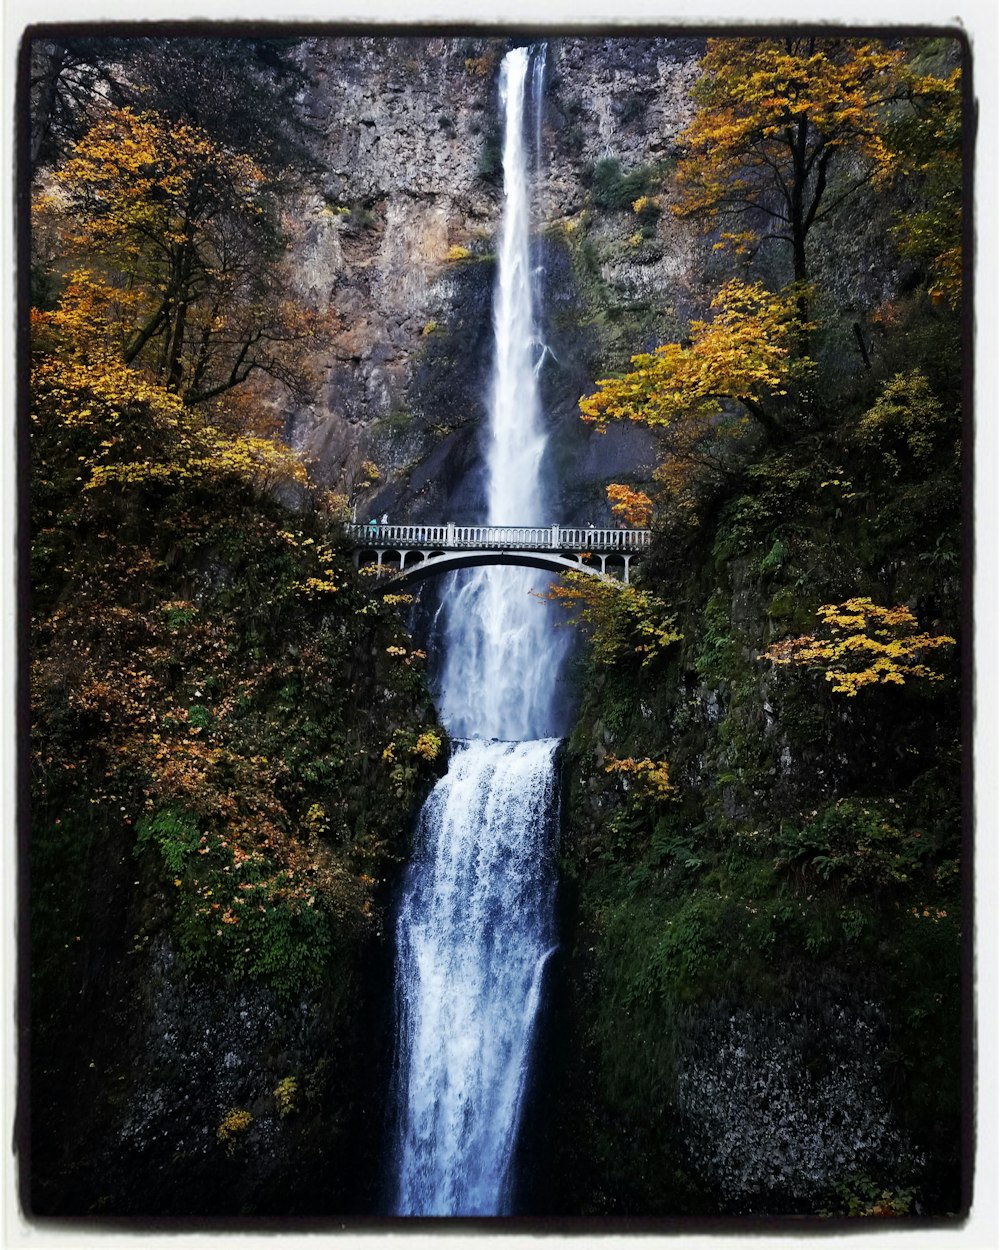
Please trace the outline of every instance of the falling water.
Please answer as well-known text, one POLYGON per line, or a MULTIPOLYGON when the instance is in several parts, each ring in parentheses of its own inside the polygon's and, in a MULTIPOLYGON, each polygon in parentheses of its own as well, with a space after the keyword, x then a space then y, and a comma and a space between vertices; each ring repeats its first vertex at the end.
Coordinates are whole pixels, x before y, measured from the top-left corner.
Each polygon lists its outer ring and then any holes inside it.
POLYGON ((510 1166, 525 1079, 528 1047, 539 999, 544 962, 551 949, 553 879, 548 856, 552 838, 555 739, 520 743, 471 740, 457 746, 448 774, 430 796, 421 817, 422 842, 400 913, 397 956, 402 1034, 409 1044, 407 1115, 402 1146, 398 1211, 407 1214, 499 1214, 510 1205, 510 1166))
MULTIPOLYGON (((516 48, 503 59, 500 87, 505 123, 503 158, 505 199, 494 300, 494 365, 490 401, 489 443, 486 450, 489 524, 544 525, 555 519, 547 515, 542 473, 546 436, 541 417, 538 377, 546 349, 536 322, 535 281, 530 241, 531 188, 524 108, 530 58, 527 48, 516 48)), ((481 568, 457 578, 445 599, 444 663, 439 695, 440 714, 454 736, 523 740, 548 736, 555 731, 553 697, 564 635, 553 636, 549 617, 532 593, 547 586, 548 578, 528 569, 481 568)), ((537 71, 531 81, 535 117, 540 113, 542 77, 537 71)))
MULTIPOLYGON (((529 569, 487 568, 456 576, 444 599, 444 657, 438 694, 442 718, 456 744, 447 775, 436 785, 421 814, 398 917, 396 958, 398 1127, 396 1211, 400 1214, 484 1215, 509 1213, 513 1187, 512 1162, 545 964, 553 948, 555 800, 553 706, 561 643, 554 639, 546 608, 533 593, 548 581, 529 569)), ((542 464, 545 442, 537 379, 545 349, 537 328, 530 237, 531 215, 530 132, 538 145, 543 62, 540 54, 518 47, 503 59, 500 86, 504 126, 504 208, 494 300, 495 357, 490 401, 488 521, 493 524, 546 524, 542 464), (528 81, 533 117, 524 116, 528 81)))

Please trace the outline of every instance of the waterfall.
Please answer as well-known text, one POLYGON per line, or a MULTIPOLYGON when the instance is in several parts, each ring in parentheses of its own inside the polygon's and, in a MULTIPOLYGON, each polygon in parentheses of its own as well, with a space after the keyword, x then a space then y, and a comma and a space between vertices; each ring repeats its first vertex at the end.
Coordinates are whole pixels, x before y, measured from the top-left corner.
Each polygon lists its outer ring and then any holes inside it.
MULTIPOLYGON (((455 743, 448 773, 435 787, 421 813, 396 925, 396 1213, 411 1215, 492 1215, 509 1213, 512 1199, 512 1163, 545 964, 553 948, 554 852, 556 817, 554 694, 563 643, 537 593, 549 579, 531 570, 492 567, 454 575, 443 600, 443 661, 437 696, 442 718, 455 743)), ((543 56, 522 47, 509 51, 501 66, 500 101, 504 119, 504 206, 494 298, 494 355, 487 452, 489 524, 546 524, 542 466, 546 442, 537 380, 545 350, 537 325, 531 247, 531 134, 537 159, 543 56), (525 116, 528 82, 534 117, 525 116)))
MULTIPOLYGON (((530 239, 531 209, 530 152, 526 143, 525 97, 530 62, 529 49, 518 48, 507 54, 501 67, 500 96, 505 119, 503 157, 505 202, 499 247, 493 317, 495 351, 489 410, 489 442, 486 450, 489 524, 550 524, 541 467, 547 439, 541 416, 538 375, 546 349, 536 322, 534 267, 530 239)), ((552 632, 551 618, 532 593, 545 588, 550 578, 526 569, 483 568, 455 578, 444 603, 444 663, 439 695, 440 715, 454 736, 525 740, 555 733, 553 696, 566 635, 552 632)), ((540 71, 533 76, 532 102, 538 114, 542 85, 540 71)))

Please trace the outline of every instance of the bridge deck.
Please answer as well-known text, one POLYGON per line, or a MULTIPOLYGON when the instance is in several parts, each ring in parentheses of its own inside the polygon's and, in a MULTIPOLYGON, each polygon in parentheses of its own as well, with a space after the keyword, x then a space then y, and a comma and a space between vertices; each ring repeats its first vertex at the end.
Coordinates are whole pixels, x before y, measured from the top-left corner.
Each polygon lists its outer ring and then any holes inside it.
POLYGON ((632 553, 644 550, 650 543, 652 531, 640 529, 598 529, 593 527, 531 526, 369 524, 347 524, 346 531, 360 546, 373 550, 404 550, 415 549, 425 551, 486 550, 541 550, 553 552, 615 552, 632 553))

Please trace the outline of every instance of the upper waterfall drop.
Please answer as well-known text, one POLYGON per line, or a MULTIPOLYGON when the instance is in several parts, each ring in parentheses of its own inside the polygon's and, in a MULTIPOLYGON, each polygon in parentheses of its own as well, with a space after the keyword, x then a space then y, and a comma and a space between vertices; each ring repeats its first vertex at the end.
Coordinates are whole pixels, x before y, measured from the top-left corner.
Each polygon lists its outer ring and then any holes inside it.
POLYGON ((524 107, 529 65, 529 48, 516 48, 504 59, 499 90, 506 118, 503 154, 505 204, 498 262, 493 318, 495 354, 490 407, 490 441, 487 459, 489 472, 488 521, 492 524, 542 523, 541 463, 546 441, 541 422, 536 366, 542 346, 537 326, 531 248, 531 185, 528 147, 526 143, 524 107))
MULTIPOLYGON (((545 524, 551 521, 542 470, 547 440, 542 414, 538 374, 545 347, 538 323, 537 276, 531 245, 533 170, 537 170, 544 50, 518 46, 505 56, 500 74, 500 100, 504 118, 504 208, 499 246, 493 315, 495 350, 489 397, 489 425, 486 459, 488 474, 487 520, 492 524, 545 524)), ((553 628, 551 609, 538 598, 550 580, 546 575, 519 569, 489 568, 457 576, 443 607, 445 658, 439 680, 438 701, 441 717, 453 736, 523 741, 558 735, 554 697, 567 637, 553 628)))

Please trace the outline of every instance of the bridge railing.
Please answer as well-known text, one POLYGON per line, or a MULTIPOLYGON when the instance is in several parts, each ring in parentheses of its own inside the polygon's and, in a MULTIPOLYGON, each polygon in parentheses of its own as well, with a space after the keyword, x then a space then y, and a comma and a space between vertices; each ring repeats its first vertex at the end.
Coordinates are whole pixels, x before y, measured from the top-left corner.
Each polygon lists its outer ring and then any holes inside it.
POLYGON ((638 551, 648 547, 652 531, 640 529, 600 529, 590 526, 567 527, 556 525, 540 527, 438 524, 421 525, 368 523, 346 525, 346 531, 358 544, 378 548, 411 549, 481 549, 602 551, 638 551))

